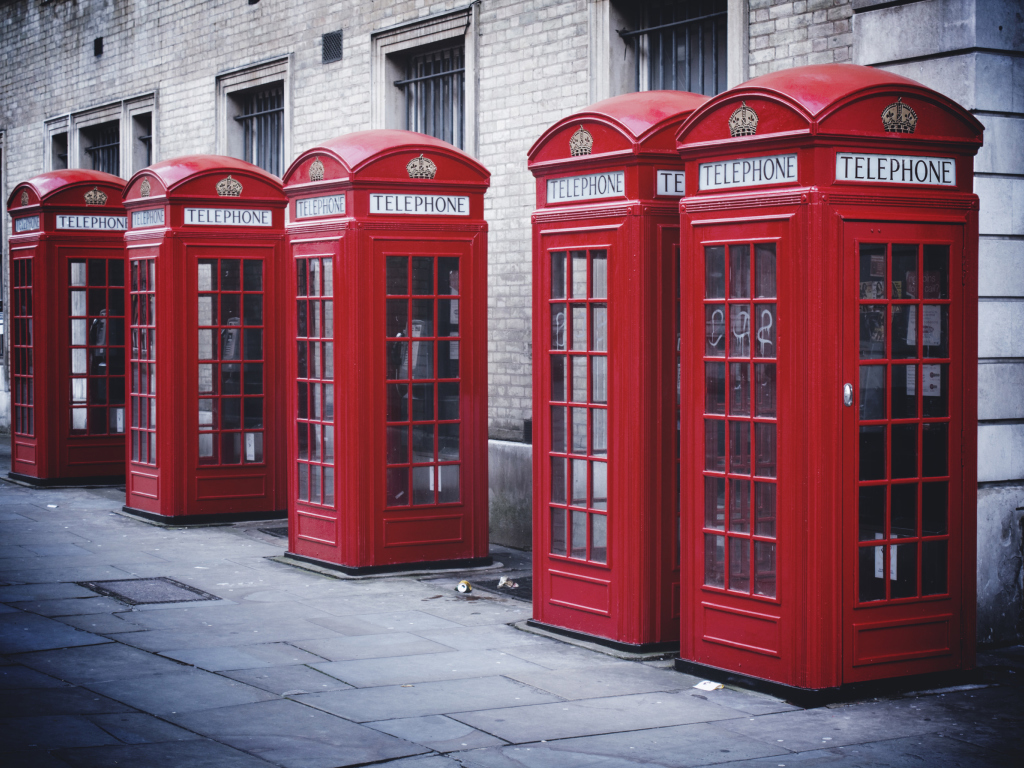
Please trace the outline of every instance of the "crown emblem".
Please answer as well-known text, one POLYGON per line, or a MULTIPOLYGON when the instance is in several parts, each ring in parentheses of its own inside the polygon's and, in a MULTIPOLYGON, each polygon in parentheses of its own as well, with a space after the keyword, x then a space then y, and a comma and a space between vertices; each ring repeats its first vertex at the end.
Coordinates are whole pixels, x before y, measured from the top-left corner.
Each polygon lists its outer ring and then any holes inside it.
POLYGON ((148 179, 144 179, 140 186, 140 197, 149 197, 151 192, 151 185, 148 179))
POLYGON ((758 122, 758 118, 755 111, 744 103, 746 102, 741 102, 741 106, 733 111, 729 119, 729 126, 731 137, 755 135, 758 122))
POLYGON ((30 201, 29 195, 27 190, 23 190, 21 196, 20 200, 22 206, 28 205, 30 201))
POLYGON ((916 112, 910 106, 903 104, 900 97, 896 102, 886 107, 881 114, 884 131, 894 133, 905 133, 909 134, 915 131, 917 120, 916 112))
POLYGON ((224 197, 240 197, 243 188, 241 183, 233 179, 230 175, 216 183, 216 190, 218 195, 224 197))
POLYGON ((413 159, 407 164, 407 171, 410 178, 432 179, 436 176, 437 167, 435 163, 422 155, 413 159))
POLYGON ((590 155, 593 148, 593 136, 581 124, 579 128, 571 137, 569 143, 570 153, 572 157, 590 155))
POLYGON ((309 168, 309 181, 314 182, 323 181, 325 169, 323 164, 317 156, 309 168))
POLYGON ((84 195, 84 200, 87 205, 105 205, 107 201, 108 197, 105 193, 98 189, 98 187, 95 187, 84 195))

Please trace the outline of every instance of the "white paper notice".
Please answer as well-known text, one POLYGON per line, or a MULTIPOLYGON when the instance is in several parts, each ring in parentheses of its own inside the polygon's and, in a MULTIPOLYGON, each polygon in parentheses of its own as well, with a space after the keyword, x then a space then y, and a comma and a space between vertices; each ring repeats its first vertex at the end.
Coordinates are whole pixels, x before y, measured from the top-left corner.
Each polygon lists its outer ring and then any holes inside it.
POLYGON ((923 337, 922 342, 924 346, 936 346, 941 345, 941 315, 940 306, 936 305, 924 305, 922 312, 922 327, 923 337))
POLYGON ((911 365, 906 367, 906 396, 916 396, 916 366, 911 365))
MULTIPOLYGON (((874 574, 875 578, 884 578, 884 547, 874 547, 874 574)), ((879 539, 884 537, 884 533, 876 533, 874 538, 879 539)))
POLYGON ((450 360, 459 360, 459 341, 455 340, 450 342, 450 351, 449 356, 450 360))
POLYGON ((124 408, 119 408, 115 409, 116 419, 116 424, 115 428, 117 433, 124 433, 124 408))
POLYGON ((907 327, 906 344, 910 346, 916 346, 916 306, 912 306, 908 308, 909 310, 909 315, 907 327))
POLYGON ((931 365, 922 365, 922 393, 924 397, 938 397, 942 395, 941 386, 941 365, 935 364, 931 365))
POLYGON ((246 439, 246 460, 250 462, 255 462, 255 434, 251 433, 246 433, 245 437, 246 439))

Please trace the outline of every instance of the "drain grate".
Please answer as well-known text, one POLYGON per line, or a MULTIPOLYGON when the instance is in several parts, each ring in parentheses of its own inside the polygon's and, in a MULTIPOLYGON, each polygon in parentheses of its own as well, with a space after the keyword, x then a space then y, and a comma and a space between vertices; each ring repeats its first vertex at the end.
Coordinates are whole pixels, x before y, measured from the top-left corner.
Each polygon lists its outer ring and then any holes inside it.
POLYGON ((259 531, 272 536, 283 538, 288 538, 288 526, 278 526, 276 527, 268 527, 258 528, 259 531))
POLYGON ((524 576, 512 579, 518 585, 512 589, 504 586, 498 587, 499 579, 481 579, 481 580, 470 578, 474 585, 479 587, 487 591, 508 596, 517 599, 528 601, 532 601, 532 576, 524 576))
POLYGON ((174 603, 219 600, 217 596, 205 592, 196 588, 165 577, 154 578, 80 582, 78 584, 101 595, 111 597, 130 605, 174 603))

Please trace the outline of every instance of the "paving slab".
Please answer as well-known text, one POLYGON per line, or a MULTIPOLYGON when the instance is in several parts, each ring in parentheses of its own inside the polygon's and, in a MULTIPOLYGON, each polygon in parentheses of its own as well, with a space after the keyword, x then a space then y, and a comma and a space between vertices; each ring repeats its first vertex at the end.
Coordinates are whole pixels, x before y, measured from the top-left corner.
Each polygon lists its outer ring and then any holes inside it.
POLYGON ((67 768, 68 764, 49 753, 49 751, 39 748, 22 750, 11 749, 4 752, 4 768, 67 768))
POLYGON ((229 629, 202 628, 190 631, 156 630, 128 633, 118 636, 118 641, 151 652, 173 651, 188 648, 205 648, 239 646, 279 642, 293 642, 335 636, 330 630, 305 621, 297 621, 278 625, 265 626, 259 629, 240 627, 229 629))
POLYGON ((20 584, 0 587, 0 602, 6 603, 37 600, 53 600, 69 598, 77 598, 96 597, 95 593, 75 583, 39 583, 35 584, 20 584))
POLYGON ((154 768, 268 768, 274 764, 254 756, 208 739, 129 745, 97 747, 69 750, 60 750, 54 754, 65 764, 80 768, 123 768, 127 767, 154 768))
POLYGON ((0 698, 0 718, 31 717, 58 715, 80 715, 129 712, 130 707, 85 688, 72 686, 67 688, 25 689, 7 689, 0 698))
POLYGON ((82 631, 55 620, 29 613, 20 612, 14 613, 0 614, 0 653, 13 654, 50 649, 99 644, 111 642, 105 637, 82 631))
POLYGON ((276 698, 273 694, 212 673, 197 669, 189 671, 176 672, 89 683, 90 689, 151 714, 164 715, 230 706, 276 698))
POLYGON ((671 671, 651 668, 636 662, 621 661, 616 664, 605 665, 581 675, 578 670, 546 670, 523 673, 507 673, 512 678, 570 700, 594 698, 660 691, 671 691, 689 689, 693 684, 690 677, 671 671))
POLYGON ((172 721, 189 729, 287 768, 334 768, 382 761, 426 752, 422 747, 289 700, 278 700, 252 704, 221 708, 198 713, 170 715, 172 721))
POLYGON ((296 696, 296 700, 357 722, 366 722, 503 707, 514 707, 558 701, 556 696, 499 676, 358 689, 296 696))
POLYGON ((122 613, 106 614, 93 614, 74 616, 65 616, 58 618, 61 622, 81 630, 107 636, 119 634, 119 633, 140 631, 145 628, 125 617, 135 615, 128 610, 122 613))
POLYGON ((171 724, 148 714, 130 712, 121 714, 91 715, 88 719, 121 742, 127 744, 138 744, 201 739, 201 737, 189 731, 171 724))
POLYGON ((646 729, 654 727, 723 720, 739 717, 737 712, 702 701, 681 693, 660 692, 469 712, 451 713, 453 718, 512 743, 516 743, 646 729))
POLYGON ((47 688, 62 688, 69 687, 69 683, 64 682, 56 678, 17 664, 6 666, 0 666, 0 690, 47 688))
POLYGON ((367 723, 368 727, 387 733, 410 742, 416 743, 438 752, 447 752, 488 747, 506 744, 502 740, 479 731, 462 723, 442 715, 430 715, 419 717, 397 719, 367 723))
POLYGON ((241 647, 188 649, 163 652, 163 656, 210 671, 223 671, 258 668, 291 664, 303 664, 324 661, 325 657, 304 651, 300 648, 284 643, 268 643, 241 647))
POLYGON ((447 645, 455 649, 466 650, 499 649, 503 650, 518 646, 540 647, 552 641, 545 638, 524 632, 503 624, 489 624, 479 626, 451 628, 441 631, 421 631, 415 630, 418 635, 447 645))
POLYGON ((289 665, 227 671, 221 673, 227 677, 279 695, 295 695, 309 693, 352 689, 349 685, 337 679, 303 665, 289 665))
POLYGON ((615 657, 564 643, 557 640, 535 636, 544 642, 537 645, 520 646, 516 645, 508 646, 502 649, 506 653, 550 669, 576 669, 621 664, 622 660, 615 657))
POLYGON ((117 643, 106 644, 65 650, 56 650, 20 655, 17 660, 26 666, 61 680, 77 684, 124 679, 156 674, 181 672, 186 669, 181 664, 117 643))
POLYGON ((453 651, 453 647, 406 632, 397 631, 385 634, 363 635, 348 637, 336 637, 294 642, 296 646, 307 650, 330 661, 366 659, 408 656, 421 654, 446 653, 453 651))
POLYGON ((543 668, 522 659, 497 651, 458 651, 454 652, 425 654, 394 658, 328 662, 310 666, 340 679, 356 687, 365 687, 468 678, 541 671, 543 668))
POLYGON ((21 749, 28 748, 53 749, 68 747, 84 747, 119 744, 119 740, 83 716, 77 715, 56 715, 52 716, 19 717, 0 720, 0 743, 6 748, 21 749))
MULTIPOLYGON (((605 765, 639 767, 645 766, 663 766, 667 768, 708 765, 729 761, 779 755, 788 757, 792 754, 787 750, 767 745, 757 740, 744 738, 711 724, 694 724, 532 743, 510 747, 486 749, 455 756, 468 768, 507 768, 511 766, 535 768, 605 765)), ((776 766, 780 761, 789 764, 787 760, 776 760, 776 766)))
POLYGON ((84 597, 24 602, 11 602, 12 606, 24 611, 48 617, 58 617, 93 614, 109 614, 126 610, 125 604, 111 598, 98 596, 94 594, 90 597, 84 597))

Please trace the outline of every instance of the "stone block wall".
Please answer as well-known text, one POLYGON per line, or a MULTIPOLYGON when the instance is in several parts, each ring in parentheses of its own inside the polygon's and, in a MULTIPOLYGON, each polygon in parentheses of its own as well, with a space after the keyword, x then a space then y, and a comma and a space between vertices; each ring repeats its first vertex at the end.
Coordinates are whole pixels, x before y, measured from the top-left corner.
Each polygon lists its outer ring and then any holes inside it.
POLYGON ((749 16, 749 77, 798 66, 850 61, 853 41, 851 0, 748 0, 749 16))

